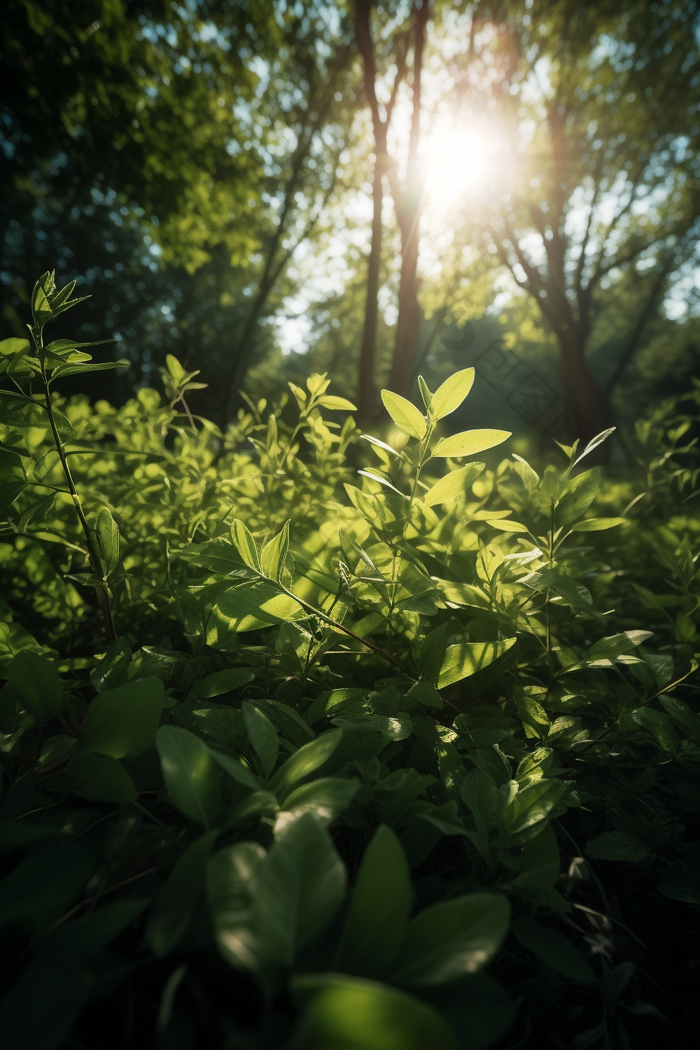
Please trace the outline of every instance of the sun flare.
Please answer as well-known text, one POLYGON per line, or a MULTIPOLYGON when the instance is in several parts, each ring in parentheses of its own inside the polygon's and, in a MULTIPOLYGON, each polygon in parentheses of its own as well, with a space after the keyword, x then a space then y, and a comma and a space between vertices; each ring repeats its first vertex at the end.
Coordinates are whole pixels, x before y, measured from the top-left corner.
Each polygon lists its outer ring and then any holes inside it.
POLYGON ((452 206, 487 188, 495 176, 495 143, 485 132, 445 127, 437 129, 428 136, 426 143, 426 192, 433 206, 452 206))

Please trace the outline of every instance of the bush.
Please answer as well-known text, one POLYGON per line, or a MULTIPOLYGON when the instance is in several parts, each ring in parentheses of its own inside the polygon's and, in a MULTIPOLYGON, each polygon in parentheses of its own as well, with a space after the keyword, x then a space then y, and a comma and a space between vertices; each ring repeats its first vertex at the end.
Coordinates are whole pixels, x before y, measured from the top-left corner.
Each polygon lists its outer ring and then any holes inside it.
MULTIPOLYGON (((273 406, 249 403, 227 435, 191 413, 185 395, 198 385, 172 356, 163 372, 165 397, 145 389, 121 408, 57 395, 56 381, 104 367, 68 338, 44 343, 44 326, 76 302, 46 274, 34 289, 30 337, 0 342, 2 573, 0 744, 2 787, 0 917, 6 987, 0 1021, 13 1048, 141 1046, 369 1050, 546 1046, 624 1047, 664 1020, 655 973, 680 951, 680 934, 697 920, 700 726, 696 682, 700 588, 695 445, 679 445, 694 424, 684 405, 666 405, 636 434, 643 470, 610 481, 584 462, 604 433, 583 449, 561 446, 561 466, 539 472, 517 456, 497 462, 492 451, 510 436, 492 429, 441 436, 442 422, 470 393, 474 369, 457 372, 432 394, 421 380, 423 410, 384 390, 394 443, 357 433, 348 401, 328 393, 329 379, 316 374, 273 406), (361 442, 367 467, 352 471, 346 453, 361 442)), ((683 1045, 683 1005, 676 1003, 674 1046, 683 1045)))

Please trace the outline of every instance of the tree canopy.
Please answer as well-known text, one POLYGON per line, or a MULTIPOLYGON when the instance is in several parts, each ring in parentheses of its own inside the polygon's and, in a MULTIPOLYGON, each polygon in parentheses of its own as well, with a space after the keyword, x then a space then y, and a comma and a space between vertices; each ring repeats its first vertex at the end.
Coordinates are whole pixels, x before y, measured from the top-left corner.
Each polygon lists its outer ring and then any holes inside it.
MULTIPOLYGON (((626 413, 620 391, 623 381, 649 400, 654 382, 677 387, 697 353, 695 335, 700 81, 699 6, 696 1, 575 3, 570 0, 520 0, 519 4, 422 2, 193 2, 102 0, 96 3, 14 0, 0 12, 3 59, 0 72, 0 138, 3 150, 1 308, 5 322, 19 334, 31 278, 51 265, 96 292, 116 342, 115 356, 127 356, 135 366, 116 380, 123 393, 144 382, 169 351, 205 372, 211 384, 201 404, 222 423, 231 419, 246 384, 265 394, 280 370, 294 376, 298 350, 306 354, 303 369, 331 365, 359 398, 361 417, 372 418, 382 380, 408 393, 420 368, 442 374, 455 355, 445 348, 446 321, 469 319, 492 333, 497 320, 522 327, 530 359, 549 360, 566 409, 561 431, 601 429, 626 413)), ((84 331, 97 329, 89 308, 84 331)))

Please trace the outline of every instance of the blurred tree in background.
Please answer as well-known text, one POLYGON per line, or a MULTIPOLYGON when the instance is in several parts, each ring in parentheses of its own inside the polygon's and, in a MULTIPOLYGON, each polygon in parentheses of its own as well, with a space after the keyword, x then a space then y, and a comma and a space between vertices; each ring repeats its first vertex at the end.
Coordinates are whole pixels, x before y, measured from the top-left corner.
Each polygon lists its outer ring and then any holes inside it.
MULTIPOLYGON (((77 277, 116 338, 115 355, 133 360, 133 369, 89 391, 123 397, 146 381, 169 352, 211 383, 198 397, 200 409, 225 424, 237 407, 241 385, 269 397, 299 373, 328 369, 350 394, 358 390, 361 418, 371 419, 382 382, 408 393, 419 369, 437 380, 456 366, 472 363, 489 343, 529 364, 562 396, 561 438, 617 421, 628 427, 647 402, 681 389, 698 361, 697 284, 700 69, 698 0, 583 2, 552 0, 480 3, 410 0, 289 3, 284 0, 138 0, 8 1, 1 10, 0 135, 2 167, 0 293, 6 334, 19 333, 32 277, 55 264, 62 277, 77 277)), ((505 425, 526 430, 530 423, 480 378, 483 404, 495 402, 505 425)), ((88 308, 83 335, 98 331, 88 308)))

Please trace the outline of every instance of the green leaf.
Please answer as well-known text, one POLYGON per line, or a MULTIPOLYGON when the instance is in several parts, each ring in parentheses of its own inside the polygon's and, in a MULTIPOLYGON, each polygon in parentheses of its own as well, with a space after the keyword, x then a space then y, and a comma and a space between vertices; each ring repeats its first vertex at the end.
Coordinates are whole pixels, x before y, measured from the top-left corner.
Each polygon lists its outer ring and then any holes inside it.
POLYGON ((648 707, 643 707, 632 711, 631 716, 634 721, 648 730, 663 751, 673 754, 678 750, 678 739, 672 722, 668 715, 648 707))
POLYGON ((511 436, 510 432, 492 429, 477 429, 459 433, 446 438, 440 439, 431 454, 432 457, 453 458, 474 454, 502 443, 511 436))
POLYGON ((211 749, 210 754, 214 761, 233 779, 238 783, 253 790, 257 790, 261 788, 261 782, 249 768, 238 757, 230 755, 211 749))
POLYGON ((478 768, 469 772, 461 783, 460 795, 464 803, 468 807, 475 822, 477 830, 484 840, 488 840, 491 831, 495 829, 495 819, 499 796, 495 781, 485 772, 478 768))
POLYGON ((506 897, 488 893, 474 893, 437 904, 427 908, 411 922, 398 954, 399 961, 391 979, 397 983, 413 986, 442 984, 481 969, 495 956, 508 931, 510 916, 510 908, 506 897))
POLYGON ((223 705, 212 705, 191 710, 191 715, 202 732, 221 744, 228 745, 235 743, 240 743, 245 736, 245 730, 242 712, 238 709, 223 705))
POLYGON ((118 368, 131 367, 131 362, 127 359, 120 359, 115 361, 95 363, 79 364, 59 364, 53 370, 51 376, 52 381, 56 379, 89 372, 101 372, 118 368))
POLYGON ((417 381, 419 389, 426 411, 429 411, 432 395, 423 376, 418 374, 417 381))
POLYGON ((173 802, 186 817, 209 828, 216 821, 221 805, 218 769, 209 750, 199 738, 181 728, 172 726, 162 726, 156 735, 156 745, 167 790, 173 802))
POLYGON ((300 748, 283 764, 269 783, 269 789, 275 793, 280 800, 284 800, 289 791, 294 785, 308 776, 326 762, 336 749, 342 737, 342 730, 334 729, 324 733, 300 748))
POLYGON ((240 633, 305 617, 307 615, 301 606, 292 598, 279 592, 273 584, 267 581, 251 581, 231 588, 219 596, 214 606, 221 616, 228 621, 229 629, 240 633))
POLYGON ((195 682, 189 694, 191 699, 209 699, 227 693, 244 685, 254 680, 254 674, 246 668, 229 668, 212 674, 195 682))
POLYGON ((538 835, 526 843, 521 852, 519 862, 519 874, 510 885, 520 898, 530 903, 553 904, 557 897, 563 906, 564 901, 554 890, 554 885, 560 873, 560 858, 557 840, 551 824, 547 823, 538 835))
POLYGON ((511 835, 517 836, 534 825, 546 819, 553 808, 566 792, 566 785, 561 781, 552 779, 548 780, 542 779, 518 791, 509 810, 511 835))
POLYGON ((91 800, 119 804, 124 804, 134 801, 137 796, 136 788, 131 778, 119 761, 109 755, 95 754, 83 754, 72 759, 66 770, 75 777, 79 791, 91 800))
POLYGON ((145 940, 153 954, 160 958, 165 957, 175 948, 186 931, 199 894, 204 886, 208 860, 219 831, 214 830, 191 842, 180 856, 154 900, 148 918, 145 934, 145 940))
POLYGON ((508 533, 524 533, 528 531, 526 526, 519 522, 507 518, 497 519, 492 519, 488 518, 486 523, 497 530, 508 533))
POLYGON ((16 501, 27 486, 27 482, 20 478, 12 478, 12 479, 0 481, 0 513, 5 514, 16 501))
POLYGON ((635 630, 622 632, 602 639, 592 645, 586 652, 583 659, 587 664, 593 661, 614 659, 620 655, 625 654, 643 643, 652 636, 652 632, 635 630))
POLYGON ((279 749, 279 742, 276 730, 265 714, 258 708, 248 702, 243 702, 242 709, 247 733, 252 746, 258 756, 263 771, 266 778, 271 776, 276 763, 279 749))
POLYGON ((430 404, 430 418, 438 421, 455 411, 467 397, 473 385, 476 370, 472 367, 456 372, 444 382, 432 396, 430 404))
POLYGON ((429 1050, 459 1050, 459 1044, 452 1030, 435 1010, 418 999, 389 986, 340 974, 298 975, 292 982, 293 995, 305 1006, 303 1038, 299 1050, 429 1050))
POLYGON ((490 642, 461 643, 449 646, 446 651, 440 670, 437 683, 439 689, 444 688, 478 672, 491 664, 505 654, 516 643, 517 638, 513 637, 502 641, 490 642))
POLYGON ((138 756, 152 744, 164 704, 163 682, 158 678, 147 678, 128 682, 117 688, 106 691, 93 699, 88 708, 83 729, 76 754, 96 752, 118 759, 138 756))
POLYGON ((528 917, 524 917, 516 920, 513 924, 513 929, 519 942, 539 959, 564 977, 582 984, 592 984, 596 982, 596 977, 582 953, 562 934, 528 917))
POLYGON ((33 652, 25 650, 13 657, 7 667, 6 676, 18 695, 19 701, 26 710, 35 717, 41 726, 58 713, 62 700, 62 689, 59 677, 51 662, 45 657, 33 652))
POLYGON ((594 518, 581 520, 571 526, 571 531, 576 532, 584 532, 603 531, 625 523, 627 519, 620 517, 611 517, 609 518, 594 518))
POLYGON ((217 853, 209 860, 207 868, 207 893, 216 944, 222 957, 235 968, 254 971, 258 968, 258 939, 254 927, 252 904, 253 887, 265 855, 263 847, 253 842, 243 842, 225 848, 217 853))
POLYGON ((251 568, 258 572, 262 572, 262 569, 255 541, 252 535, 245 524, 240 519, 235 519, 231 527, 232 539, 243 561, 251 568))
POLYGON ((325 777, 298 787, 290 793, 284 801, 284 813, 291 815, 295 818, 307 812, 325 826, 335 820, 340 813, 349 806, 360 787, 360 782, 352 779, 325 777))
POLYGON ((320 406, 331 410, 346 411, 353 412, 357 410, 355 405, 347 399, 333 395, 324 395, 316 402, 320 406))
POLYGON ((350 893, 349 906, 337 946, 333 964, 344 971, 371 977, 384 975, 396 958, 404 937, 412 904, 413 892, 405 853, 396 834, 385 825, 380 825, 365 851, 355 885, 350 893))
POLYGON ((105 578, 109 577, 116 568, 119 561, 119 529, 108 508, 104 507, 98 512, 95 528, 96 541, 105 578))
POLYGON ((11 337, 0 341, 0 355, 7 356, 12 356, 21 352, 25 352, 30 349, 30 344, 28 340, 20 337, 11 337))
POLYGON ((394 422, 407 434, 420 440, 424 437, 427 429, 426 420, 417 407, 401 396, 383 388, 381 392, 381 399, 388 413, 394 422))
POLYGON ((424 507, 431 507, 435 505, 444 503, 455 498, 460 495, 472 484, 485 468, 484 463, 473 463, 451 472, 434 484, 420 499, 424 507))
POLYGON ((289 538, 290 520, 287 520, 280 532, 265 545, 261 553, 261 562, 262 570, 266 576, 279 582, 282 578, 286 563, 287 555, 289 551, 289 538))
POLYGON ((592 858, 614 862, 638 863, 649 855, 649 850, 638 838, 630 833, 621 831, 611 831, 602 833, 587 842, 584 848, 586 854, 592 858))
POLYGON ((326 928, 334 916, 345 894, 345 870, 328 834, 311 815, 306 814, 287 826, 272 848, 258 871, 254 889, 253 912, 260 939, 259 946, 261 958, 287 966, 294 964, 300 950, 326 928))

